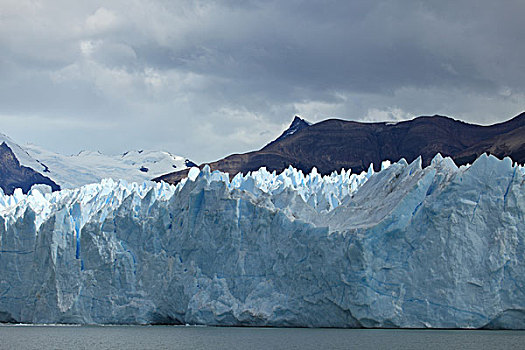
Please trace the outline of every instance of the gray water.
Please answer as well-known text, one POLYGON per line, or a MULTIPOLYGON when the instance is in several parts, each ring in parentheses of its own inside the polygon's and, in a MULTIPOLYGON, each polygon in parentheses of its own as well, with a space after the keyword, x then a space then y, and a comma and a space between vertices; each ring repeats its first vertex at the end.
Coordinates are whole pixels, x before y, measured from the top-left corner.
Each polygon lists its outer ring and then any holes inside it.
POLYGON ((426 349, 525 349, 525 331, 400 330, 327 329, 261 328, 158 326, 0 326, 0 349, 176 349, 312 349, 426 349))

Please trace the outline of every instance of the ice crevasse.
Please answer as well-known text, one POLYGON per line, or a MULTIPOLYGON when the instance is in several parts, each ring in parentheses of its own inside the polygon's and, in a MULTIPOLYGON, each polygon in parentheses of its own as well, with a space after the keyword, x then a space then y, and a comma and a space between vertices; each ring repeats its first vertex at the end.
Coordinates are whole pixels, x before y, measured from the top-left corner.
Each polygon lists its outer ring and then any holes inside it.
POLYGON ((39 323, 179 323, 183 324, 333 327, 525 328, 525 167, 484 154, 469 166, 457 167, 451 159, 438 156, 424 169, 419 158, 410 164, 403 160, 392 164, 384 161, 381 172, 356 174, 346 171, 323 177, 314 170, 306 175, 290 167, 278 175, 264 169, 229 179, 227 174, 192 168, 188 178, 176 186, 152 183, 137 184, 108 180, 78 188, 51 193, 36 185, 26 196, 17 190, 11 197, 0 193, 0 321, 39 323))

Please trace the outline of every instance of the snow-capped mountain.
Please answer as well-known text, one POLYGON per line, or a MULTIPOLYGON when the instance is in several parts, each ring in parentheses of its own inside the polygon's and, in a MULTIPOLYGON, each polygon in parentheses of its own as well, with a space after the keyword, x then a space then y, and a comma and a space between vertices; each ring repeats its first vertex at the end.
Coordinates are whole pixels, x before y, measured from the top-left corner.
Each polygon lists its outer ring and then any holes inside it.
POLYGON ((6 135, 0 132, 0 144, 5 143, 11 150, 19 162, 21 166, 29 167, 35 171, 41 173, 46 172, 46 167, 40 163, 30 155, 27 151, 6 135))
MULTIPOLYGON (((33 184, 46 183, 52 185, 53 189, 58 189, 57 183, 61 188, 74 188, 91 183, 97 183, 106 178, 111 178, 115 180, 125 180, 129 182, 139 182, 148 181, 158 176, 174 171, 183 170, 195 165, 191 160, 163 151, 139 150, 126 152, 120 155, 107 155, 94 151, 83 151, 75 155, 65 155, 50 151, 33 144, 20 145, 4 134, 0 133, 0 146, 4 143, 8 148, 2 150, 10 161, 10 174, 16 173, 18 177, 23 176, 17 181, 26 193, 33 184), (34 175, 23 167, 29 168, 41 176, 34 175)), ((11 180, 9 184, 0 183, 0 187, 6 189, 15 183, 11 180)), ((7 178, 5 174, 0 177, 7 178)))
POLYGON ((45 174, 65 188, 75 188, 86 184, 100 182, 103 178, 121 179, 131 182, 142 182, 172 171, 185 169, 193 163, 183 157, 174 155, 168 152, 144 150, 130 151, 120 155, 107 155, 93 151, 83 151, 75 155, 64 155, 47 150, 32 144, 27 144, 24 148, 31 157, 47 167, 49 172, 45 174))
MULTIPOLYGON (((13 194, 15 189, 19 188, 26 194, 34 184, 42 184, 52 187, 50 188, 54 191, 61 189, 57 184, 47 177, 27 166, 21 165, 16 156, 8 144, 4 140, 0 144, 0 189, 6 194, 13 194)), ((20 150, 17 151, 20 155, 20 150)))
POLYGON ((457 167, 451 159, 437 155, 425 169, 419 157, 413 162, 383 163, 382 170, 375 174, 373 167, 360 175, 345 171, 322 177, 316 170, 307 175, 290 167, 280 174, 261 170, 229 179, 228 174, 195 168, 177 186, 149 182, 141 185, 109 180, 75 189, 42 194, 37 187, 24 196, 19 189, 11 196, 0 195, 0 321, 52 323, 169 323, 188 324, 326 327, 484 328, 525 329, 525 168, 505 159, 482 155, 472 165, 457 167))

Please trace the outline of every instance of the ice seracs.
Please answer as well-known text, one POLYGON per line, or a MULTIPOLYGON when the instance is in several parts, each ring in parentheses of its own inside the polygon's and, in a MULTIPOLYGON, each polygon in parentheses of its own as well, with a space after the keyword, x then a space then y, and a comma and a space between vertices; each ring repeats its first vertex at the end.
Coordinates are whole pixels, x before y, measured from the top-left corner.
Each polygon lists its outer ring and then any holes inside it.
POLYGON ((507 158, 503 160, 483 155, 470 166, 458 168, 451 159, 436 156, 429 167, 422 168, 420 159, 412 162, 383 163, 382 170, 356 174, 346 171, 323 177, 314 170, 308 175, 289 167, 280 175, 264 169, 230 179, 227 174, 191 168, 189 178, 175 186, 147 182, 140 184, 109 180, 77 188, 51 193, 41 186, 28 194, 0 195, 0 319, 6 321, 52 323, 182 323, 216 325, 268 325, 273 326, 352 327, 525 328, 525 169, 507 158))

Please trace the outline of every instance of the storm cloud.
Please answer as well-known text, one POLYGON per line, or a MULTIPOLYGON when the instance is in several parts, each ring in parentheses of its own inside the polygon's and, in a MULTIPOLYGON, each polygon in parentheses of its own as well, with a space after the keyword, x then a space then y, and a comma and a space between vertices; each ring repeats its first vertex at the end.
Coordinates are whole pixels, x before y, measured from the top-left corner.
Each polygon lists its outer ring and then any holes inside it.
POLYGON ((256 149, 278 136, 296 113, 313 122, 329 118, 368 121, 401 120, 420 115, 442 114, 470 122, 487 124, 505 120, 525 110, 525 47, 523 43, 525 3, 521 1, 292 1, 74 1, 0 0, 0 130, 22 143, 30 141, 63 153, 74 153, 84 148, 114 153, 137 148, 162 149, 199 161, 211 161, 232 153, 256 149))

